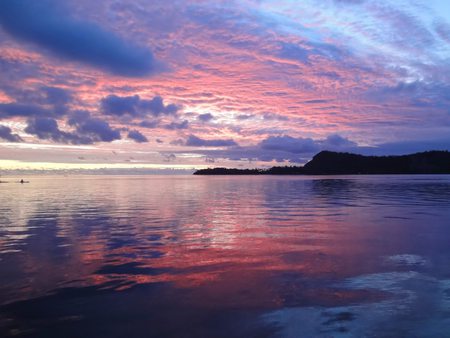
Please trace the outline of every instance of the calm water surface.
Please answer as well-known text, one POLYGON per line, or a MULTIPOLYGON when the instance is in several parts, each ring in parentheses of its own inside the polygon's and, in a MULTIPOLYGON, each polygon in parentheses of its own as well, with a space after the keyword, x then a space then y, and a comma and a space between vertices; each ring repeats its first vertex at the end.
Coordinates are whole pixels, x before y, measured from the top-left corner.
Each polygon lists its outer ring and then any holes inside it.
POLYGON ((450 176, 253 177, 76 176, 72 177, 29 177, 31 183, 20 185, 12 178, 0 185, 0 336, 5 337, 391 337, 450 337, 450 176))

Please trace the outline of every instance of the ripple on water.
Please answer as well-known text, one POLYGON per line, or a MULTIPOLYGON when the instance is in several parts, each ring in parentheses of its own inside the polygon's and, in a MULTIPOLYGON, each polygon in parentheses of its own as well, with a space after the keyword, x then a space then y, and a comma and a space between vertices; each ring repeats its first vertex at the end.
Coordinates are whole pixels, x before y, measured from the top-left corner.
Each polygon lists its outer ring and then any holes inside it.
MULTIPOLYGON (((159 331, 159 336, 178 337, 194 332, 201 336, 228 337, 376 337, 438 337, 449 331, 450 293, 448 266, 450 259, 450 229, 450 176, 421 177, 399 176, 376 177, 226 177, 218 178, 184 177, 111 177, 33 178, 26 189, 17 189, 17 185, 2 185, 0 197, 0 301, 0 316, 9 320, 7 325, 0 320, 0 336, 4 324, 12 331, 25 328, 55 336, 54 327, 61 331, 58 336, 72 336, 71 328, 90 328, 96 333, 106 330, 114 335, 131 326, 136 337, 159 331), (76 318, 74 327, 60 318, 76 318)), ((79 336, 96 336, 84 330, 79 336)))

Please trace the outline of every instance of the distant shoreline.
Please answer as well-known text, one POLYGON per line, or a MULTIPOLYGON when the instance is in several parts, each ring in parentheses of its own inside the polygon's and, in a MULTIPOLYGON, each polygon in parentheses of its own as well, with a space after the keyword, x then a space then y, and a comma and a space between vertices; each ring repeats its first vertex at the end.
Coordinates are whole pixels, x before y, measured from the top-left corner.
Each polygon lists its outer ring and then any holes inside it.
POLYGON ((197 170, 193 175, 390 175, 413 174, 450 174, 450 152, 446 151, 430 151, 398 156, 367 156, 355 154, 326 151, 322 151, 314 156, 312 160, 307 163, 303 166, 288 166, 280 167, 276 166, 268 169, 247 169, 225 168, 213 168, 197 170))

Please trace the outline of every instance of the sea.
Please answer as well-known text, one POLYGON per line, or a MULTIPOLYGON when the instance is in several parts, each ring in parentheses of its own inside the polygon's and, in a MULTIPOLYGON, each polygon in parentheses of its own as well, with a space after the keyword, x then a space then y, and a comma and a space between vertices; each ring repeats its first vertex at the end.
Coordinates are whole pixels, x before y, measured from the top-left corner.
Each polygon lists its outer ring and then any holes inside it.
POLYGON ((0 337, 175 337, 224 337, 450 337, 450 175, 328 176, 104 176, 23 176, 28 183, 17 183, 22 177, 3 177, 0 186, 0 337))

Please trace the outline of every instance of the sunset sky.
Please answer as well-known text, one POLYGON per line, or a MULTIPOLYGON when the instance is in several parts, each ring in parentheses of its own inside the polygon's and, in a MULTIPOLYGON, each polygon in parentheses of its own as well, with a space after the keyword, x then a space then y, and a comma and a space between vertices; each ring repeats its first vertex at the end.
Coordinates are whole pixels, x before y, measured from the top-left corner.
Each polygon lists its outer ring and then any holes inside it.
POLYGON ((258 167, 304 163, 321 150, 351 151, 366 154, 401 154, 434 149, 450 150, 450 0, 319 0, 163 1, 155 0, 111 1, 1 0, 0 8, 0 169, 41 168, 45 169, 146 168, 258 167))

